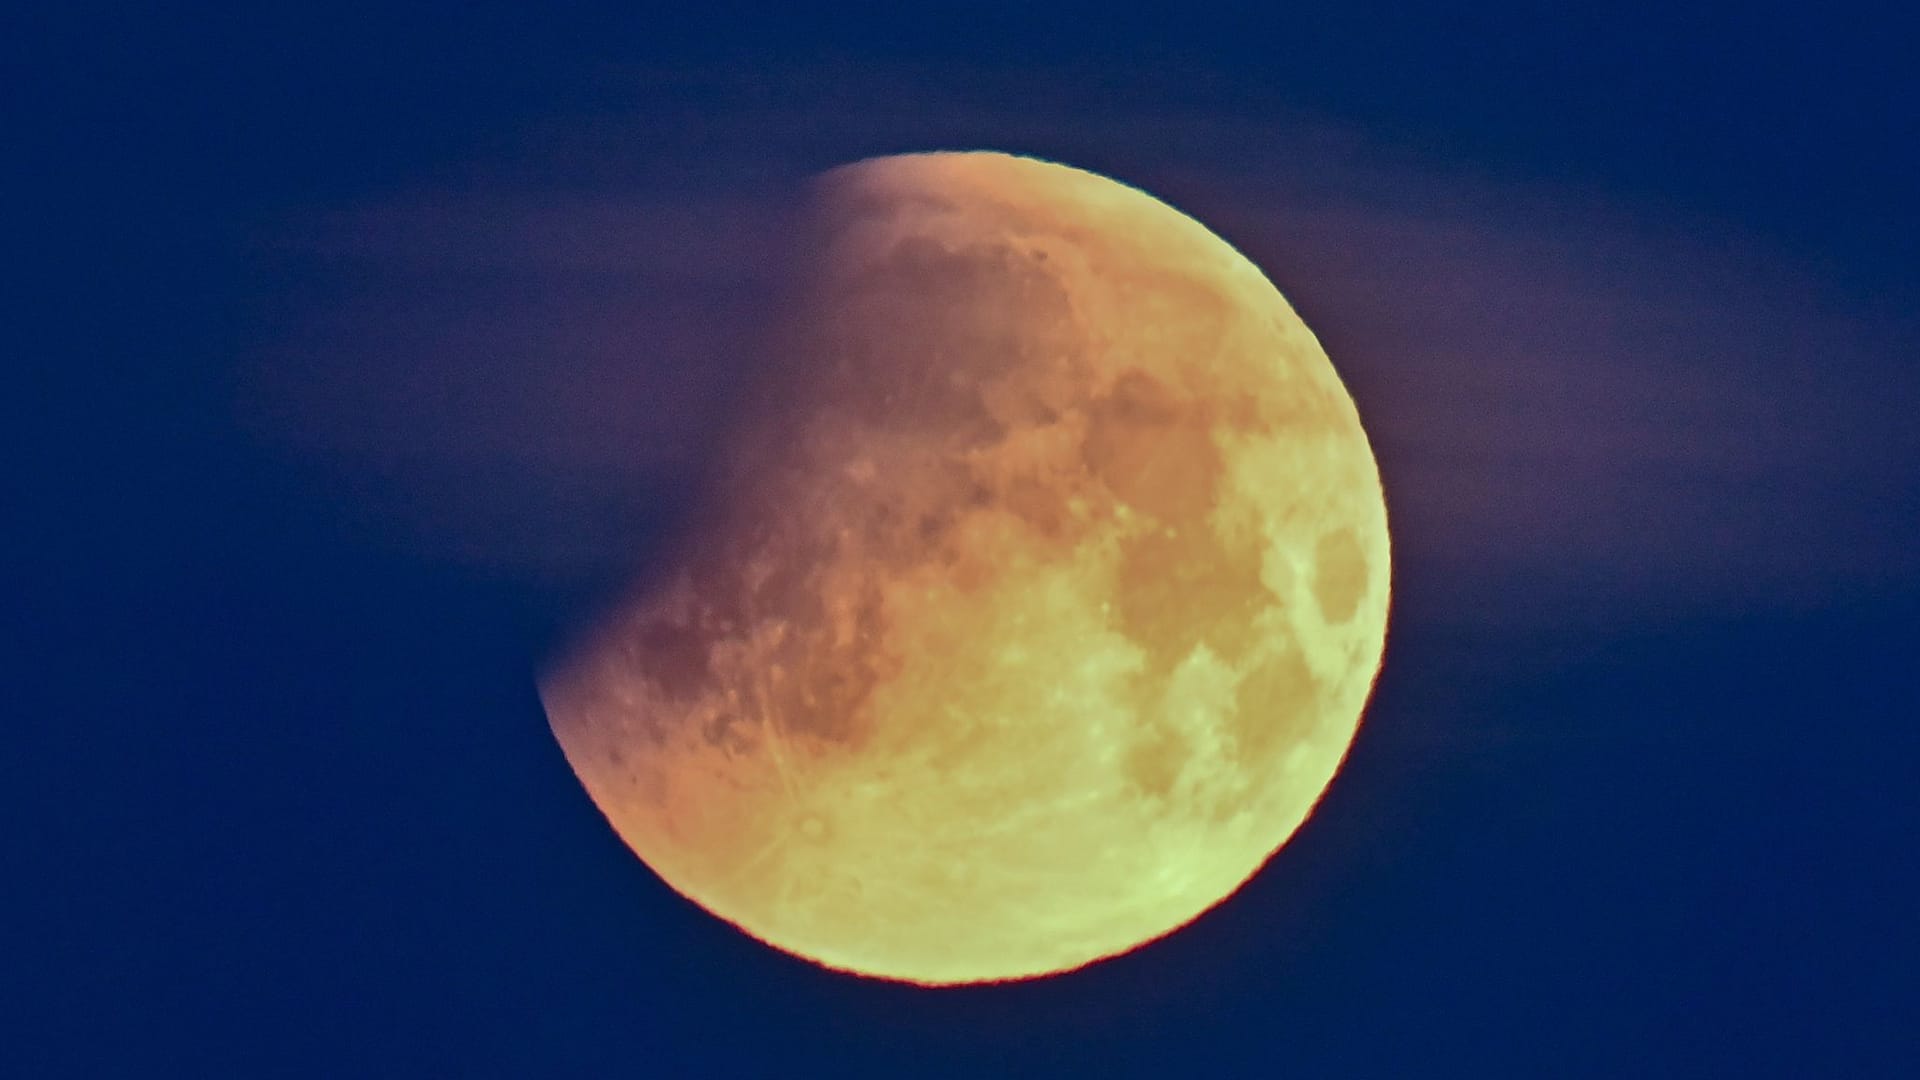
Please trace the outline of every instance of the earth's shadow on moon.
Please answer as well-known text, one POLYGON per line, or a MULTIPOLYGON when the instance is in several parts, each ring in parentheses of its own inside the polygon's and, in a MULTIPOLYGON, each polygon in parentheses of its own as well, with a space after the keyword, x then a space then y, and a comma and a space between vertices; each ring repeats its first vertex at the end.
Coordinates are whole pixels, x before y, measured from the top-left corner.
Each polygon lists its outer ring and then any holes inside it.
MULTIPOLYGON (((735 346, 714 357, 709 378, 693 380, 684 397, 635 402, 639 408, 689 411, 708 420, 675 464, 613 479, 599 501, 615 522, 567 573, 523 582, 532 637, 531 652, 535 674, 544 672, 612 618, 663 588, 717 519, 729 512, 724 477, 727 447, 746 429, 776 430, 782 403, 779 380, 792 374, 780 361, 780 347, 808 297, 801 286, 809 241, 800 225, 811 187, 801 178, 767 200, 773 225, 761 234, 756 286, 737 288, 713 299, 711 318, 735 346)), ((641 345, 636 363, 652 363, 641 345)))

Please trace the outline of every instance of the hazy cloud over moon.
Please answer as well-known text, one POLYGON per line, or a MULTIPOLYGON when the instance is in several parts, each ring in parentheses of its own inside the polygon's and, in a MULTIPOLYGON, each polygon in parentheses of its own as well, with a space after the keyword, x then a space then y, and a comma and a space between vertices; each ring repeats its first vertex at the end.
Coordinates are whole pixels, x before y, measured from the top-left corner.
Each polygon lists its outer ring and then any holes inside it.
POLYGON ((741 369, 794 183, 823 167, 882 152, 982 146, 1034 154, 1117 175, 1206 222, 1265 269, 1325 342, 1373 437, 1387 488, 1403 615, 1531 627, 1607 625, 1629 609, 1682 619, 1915 582, 1920 561, 1900 529, 1920 480, 1912 305, 1830 280, 1733 226, 1519 178, 1458 174, 1438 162, 1326 124, 1189 121, 1165 108, 1080 123, 1045 110, 1001 117, 956 103, 874 116, 773 94, 720 116, 683 114, 653 87, 645 112, 548 121, 456 180, 287 215, 261 225, 258 250, 268 279, 298 283, 235 386, 242 423, 267 446, 339 485, 344 515, 379 539, 541 582, 582 583, 615 575, 661 518, 656 507, 690 485, 729 386, 741 369))

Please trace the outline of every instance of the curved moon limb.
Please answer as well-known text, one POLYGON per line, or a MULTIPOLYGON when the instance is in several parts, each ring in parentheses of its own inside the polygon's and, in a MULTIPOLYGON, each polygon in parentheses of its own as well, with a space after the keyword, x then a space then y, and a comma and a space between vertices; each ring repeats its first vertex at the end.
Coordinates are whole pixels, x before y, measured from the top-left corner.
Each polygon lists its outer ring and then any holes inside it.
POLYGON ((927 984, 1003 981, 1066 971, 1170 933, 1234 892, 1293 834, 1330 782, 1349 747, 1382 656, 1389 598, 1388 524, 1377 469, 1354 406, 1318 342, 1258 269, 1198 223, 1134 188, 1066 166, 988 152, 875 158, 824 175, 806 234, 813 246, 749 417, 733 435, 712 514, 675 564, 545 673, 541 691, 555 734, 590 795, 633 850, 679 892, 765 942, 838 970, 927 984))

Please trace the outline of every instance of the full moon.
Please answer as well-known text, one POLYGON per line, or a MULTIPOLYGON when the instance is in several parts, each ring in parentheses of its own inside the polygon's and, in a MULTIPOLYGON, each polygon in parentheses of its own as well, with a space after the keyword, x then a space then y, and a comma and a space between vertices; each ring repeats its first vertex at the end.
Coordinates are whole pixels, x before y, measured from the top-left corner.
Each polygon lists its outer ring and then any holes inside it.
POLYGON ((1169 934, 1228 897, 1264 865, 1310 814, 1349 749, 1383 654, 1389 598, 1389 540, 1380 476, 1354 405, 1317 339, 1254 264, 1200 224, 1141 191, 1095 174, 1029 158, 982 152, 902 155, 859 162, 818 177, 763 372, 726 433, 704 512, 662 567, 543 673, 540 690, 555 735, 588 793, 627 844, 680 894, 764 942, 836 970, 930 985, 1016 980, 1071 970, 1169 934))

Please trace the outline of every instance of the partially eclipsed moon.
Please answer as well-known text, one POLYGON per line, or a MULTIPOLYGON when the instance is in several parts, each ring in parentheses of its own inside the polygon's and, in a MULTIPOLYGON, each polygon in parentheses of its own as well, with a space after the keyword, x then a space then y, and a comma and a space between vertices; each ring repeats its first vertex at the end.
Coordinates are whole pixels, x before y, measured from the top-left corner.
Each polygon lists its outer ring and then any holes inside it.
POLYGON ((1252 875, 1305 819, 1349 747, 1383 650, 1389 587, 1388 533, 1379 476, 1353 405, 1318 342, 1259 270, 1199 224, 1141 192, 1090 173, 1030 159, 978 152, 884 157, 827 173, 817 190, 806 275, 776 346, 781 361, 733 443, 715 507, 669 571, 547 674, 541 690, 556 735, 590 795, 633 849, 675 889, 759 939, 832 968, 928 985, 1014 979, 1068 970, 1163 936, 1222 900, 1252 875))

